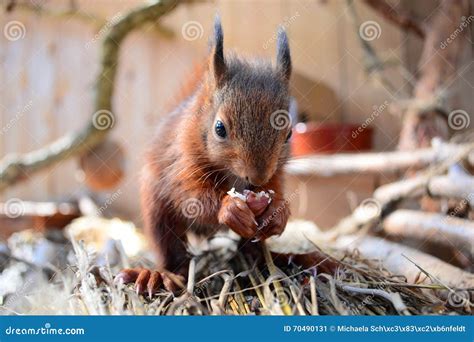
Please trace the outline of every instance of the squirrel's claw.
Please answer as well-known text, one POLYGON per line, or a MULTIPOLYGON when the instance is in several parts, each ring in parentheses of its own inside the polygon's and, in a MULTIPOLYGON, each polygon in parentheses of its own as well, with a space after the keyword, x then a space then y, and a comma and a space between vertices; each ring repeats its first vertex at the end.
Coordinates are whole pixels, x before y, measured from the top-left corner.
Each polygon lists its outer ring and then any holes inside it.
POLYGON ((133 269, 123 269, 115 278, 115 282, 122 282, 126 284, 134 283, 136 294, 141 295, 147 293, 150 298, 162 288, 164 288, 169 291, 175 293, 181 290, 184 286, 185 278, 181 275, 166 272, 150 271, 149 269, 141 268, 135 268, 133 269))
POLYGON ((153 294, 157 292, 160 287, 163 283, 163 279, 160 273, 156 271, 155 271, 151 273, 147 286, 147 289, 149 297, 152 298, 153 294))
POLYGON ((114 283, 124 282, 122 283, 127 284, 133 282, 137 279, 141 269, 136 268, 134 269, 126 269, 122 270, 119 274, 118 273, 114 279, 114 283))
POLYGON ((218 217, 219 223, 227 225, 231 229, 239 235, 245 238, 249 238, 254 236, 257 229, 257 225, 254 214, 244 201, 238 198, 235 198, 228 195, 228 196, 224 198, 218 217))
POLYGON ((290 215, 290 210, 288 204, 284 199, 278 199, 271 202, 265 211, 257 219, 260 224, 258 228, 258 236, 262 241, 274 235, 281 235, 285 228, 290 215))
POLYGON ((137 295, 143 294, 144 293, 146 288, 147 288, 148 280, 149 282, 151 272, 147 269, 143 269, 139 274, 135 282, 135 288, 137 295))
POLYGON ((162 272, 162 277, 164 286, 167 290, 172 292, 174 293, 178 292, 184 288, 185 288, 185 277, 179 274, 164 272, 163 274, 162 272))

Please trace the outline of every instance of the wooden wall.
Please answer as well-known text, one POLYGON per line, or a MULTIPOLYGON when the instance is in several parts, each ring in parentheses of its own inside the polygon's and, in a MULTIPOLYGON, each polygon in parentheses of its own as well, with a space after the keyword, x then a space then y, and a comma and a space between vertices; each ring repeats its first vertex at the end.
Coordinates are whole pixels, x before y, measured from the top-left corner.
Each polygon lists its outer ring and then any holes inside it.
MULTIPOLYGON (((163 28, 175 33, 171 38, 152 25, 130 35, 122 47, 119 72, 114 103, 116 121, 113 136, 125 149, 127 155, 125 180, 119 187, 122 193, 112 205, 138 221, 137 178, 142 150, 150 137, 153 124, 165 113, 164 109, 194 63, 205 55, 214 15, 220 13, 224 27, 226 48, 233 48, 244 54, 274 58, 276 28, 281 24, 285 25, 289 33, 294 66, 299 81, 294 84, 295 95, 319 120, 354 122, 362 122, 372 113, 373 107, 394 99, 394 94, 368 80, 363 67, 362 54, 357 36, 343 0, 265 0, 261 1, 237 0, 211 2, 199 2, 180 6, 162 21, 163 28), (191 42, 183 37, 182 30, 191 20, 202 26, 202 35, 191 42)), ((0 18, 1 29, 13 20, 21 22, 25 27, 24 38, 10 42, 4 35, 0 35, 0 116, 3 129, 0 133, 0 155, 30 151, 56 139, 66 132, 80 128, 89 120, 93 109, 94 80, 98 69, 98 51, 101 33, 91 17, 113 20, 141 3, 134 0, 79 0, 75 2, 82 14, 73 16, 61 16, 34 13, 29 10, 19 9, 10 14, 1 13, 0 18)), ((73 197, 85 191, 76 160, 67 160, 53 169, 44 172, 2 194, 3 199, 14 197, 31 200, 64 199, 73 197)), ((407 36, 384 21, 364 5, 356 2, 357 11, 362 21, 371 20, 377 21, 381 28, 380 37, 371 43, 386 58, 408 63, 408 67, 413 69, 421 49, 420 39, 407 36)), ((387 112, 383 113, 371 123, 376 129, 375 148, 380 151, 395 148, 400 120, 387 112)), ((398 95, 408 96, 410 88, 397 72, 389 76, 399 89, 398 95)), ((59 11, 69 5, 69 0, 43 2, 53 11, 59 11)), ((472 66, 467 68, 464 82, 474 83, 472 66)), ((432 1, 422 0, 427 6, 433 7, 432 1)), ((101 195, 104 200, 115 190, 101 195)))

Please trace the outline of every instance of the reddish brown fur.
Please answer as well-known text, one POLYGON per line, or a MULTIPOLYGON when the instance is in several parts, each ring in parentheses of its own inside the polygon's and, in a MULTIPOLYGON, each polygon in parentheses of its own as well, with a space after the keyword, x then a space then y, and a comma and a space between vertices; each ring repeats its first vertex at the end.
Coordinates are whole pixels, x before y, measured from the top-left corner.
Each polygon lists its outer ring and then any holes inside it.
POLYGON ((208 58, 207 58, 195 64, 189 71, 186 78, 180 88, 175 95, 167 105, 166 110, 170 112, 180 105, 185 99, 193 95, 196 90, 198 86, 202 81, 205 73, 206 73, 208 64, 209 64, 208 58))
MULTIPOLYGON (((176 273, 187 274, 188 258, 185 247, 187 229, 208 236, 225 227, 218 223, 218 214, 223 200, 230 188, 234 186, 241 191, 245 188, 251 188, 255 190, 275 190, 275 196, 267 211, 269 213, 281 206, 287 210, 283 197, 282 164, 278 165, 272 177, 264 187, 253 187, 233 175, 229 175, 226 170, 220 171, 220 167, 211 162, 203 145, 200 132, 196 127, 196 123, 192 118, 186 117, 186 113, 196 113, 210 101, 212 95, 208 93, 211 85, 205 83, 203 92, 197 96, 196 102, 190 105, 185 112, 175 112, 169 115, 160 126, 146 156, 141 189, 142 208, 146 231, 157 252, 159 269, 166 269, 176 273), (197 198, 202 204, 203 213, 193 221, 182 216, 182 204, 191 198, 197 198), (174 132, 179 128, 187 134, 177 137, 174 132)), ((265 230, 268 236, 281 231, 281 226, 276 229, 272 225, 272 230, 265 230)), ((272 155, 273 162, 277 162, 278 155, 272 155)), ((246 151, 238 152, 247 158, 246 151)), ((227 158, 235 158, 235 155, 228 155, 227 158)), ((200 85, 202 80, 193 84, 200 85)), ((283 217, 284 224, 287 218, 283 217)))
MULTIPOLYGON (((163 284, 170 283, 166 270, 186 277, 189 259, 186 249, 186 232, 190 231, 207 237, 222 229, 230 228, 245 238, 257 237, 262 238, 282 233, 290 213, 283 195, 282 167, 288 155, 286 140, 290 128, 275 130, 270 122, 271 112, 289 108, 288 81, 290 70, 289 52, 285 34, 279 48, 276 69, 263 62, 248 62, 236 57, 226 56, 224 64, 222 52, 222 31, 219 24, 216 28, 216 45, 207 62, 188 77, 188 82, 180 94, 180 104, 160 123, 146 156, 141 185, 141 203, 145 229, 157 254, 158 270, 163 273, 163 284), (276 193, 267 208, 256 216, 245 202, 240 202, 226 193, 234 186, 237 190, 272 190, 276 193), (217 119, 225 121, 228 138, 223 142, 215 135, 214 126, 217 119), (190 201, 198 203, 199 215, 191 217, 185 213, 190 201)), ((142 284, 137 284, 137 291, 141 292, 153 275, 145 270, 126 270, 120 275, 123 280, 140 278, 142 284)), ((148 284, 148 289, 155 288, 156 283, 148 284)))

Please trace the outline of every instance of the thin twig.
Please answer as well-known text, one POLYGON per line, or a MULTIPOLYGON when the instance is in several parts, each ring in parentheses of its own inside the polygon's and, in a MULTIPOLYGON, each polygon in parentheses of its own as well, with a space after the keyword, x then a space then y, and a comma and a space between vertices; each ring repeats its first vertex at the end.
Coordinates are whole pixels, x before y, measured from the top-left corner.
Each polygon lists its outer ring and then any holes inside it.
POLYGON ((348 285, 339 284, 340 288, 346 291, 356 293, 364 294, 374 296, 378 296, 383 298, 391 302, 394 307, 397 311, 397 312, 402 313, 406 315, 410 315, 408 309, 402 300, 398 293, 390 293, 386 291, 378 289, 361 288, 348 285))

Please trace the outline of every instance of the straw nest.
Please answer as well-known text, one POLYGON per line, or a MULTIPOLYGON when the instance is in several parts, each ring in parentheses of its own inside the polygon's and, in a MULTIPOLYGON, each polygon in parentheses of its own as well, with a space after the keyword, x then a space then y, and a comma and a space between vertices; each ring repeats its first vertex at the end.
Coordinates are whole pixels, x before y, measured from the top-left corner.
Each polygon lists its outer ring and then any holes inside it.
POLYGON ((254 248, 263 248, 261 261, 237 251, 232 236, 218 236, 211 241, 201 242, 204 251, 193 259, 187 288, 177 295, 163 290, 152 297, 136 295, 132 286, 114 283, 114 276, 122 267, 153 267, 153 257, 146 249, 143 237, 132 224, 118 220, 92 219, 82 218, 75 222, 65 231, 51 231, 44 233, 25 231, 13 235, 0 249, 0 294, 2 314, 75 314, 192 315, 359 315, 469 314, 472 308, 465 293, 446 294, 446 289, 442 284, 408 283, 403 277, 388 273, 379 261, 363 259, 357 252, 320 251, 326 261, 336 266, 336 272, 326 272, 318 264, 305 269, 292 262, 277 267, 267 249, 259 245, 254 248), (210 250, 213 243, 218 249, 210 250))

